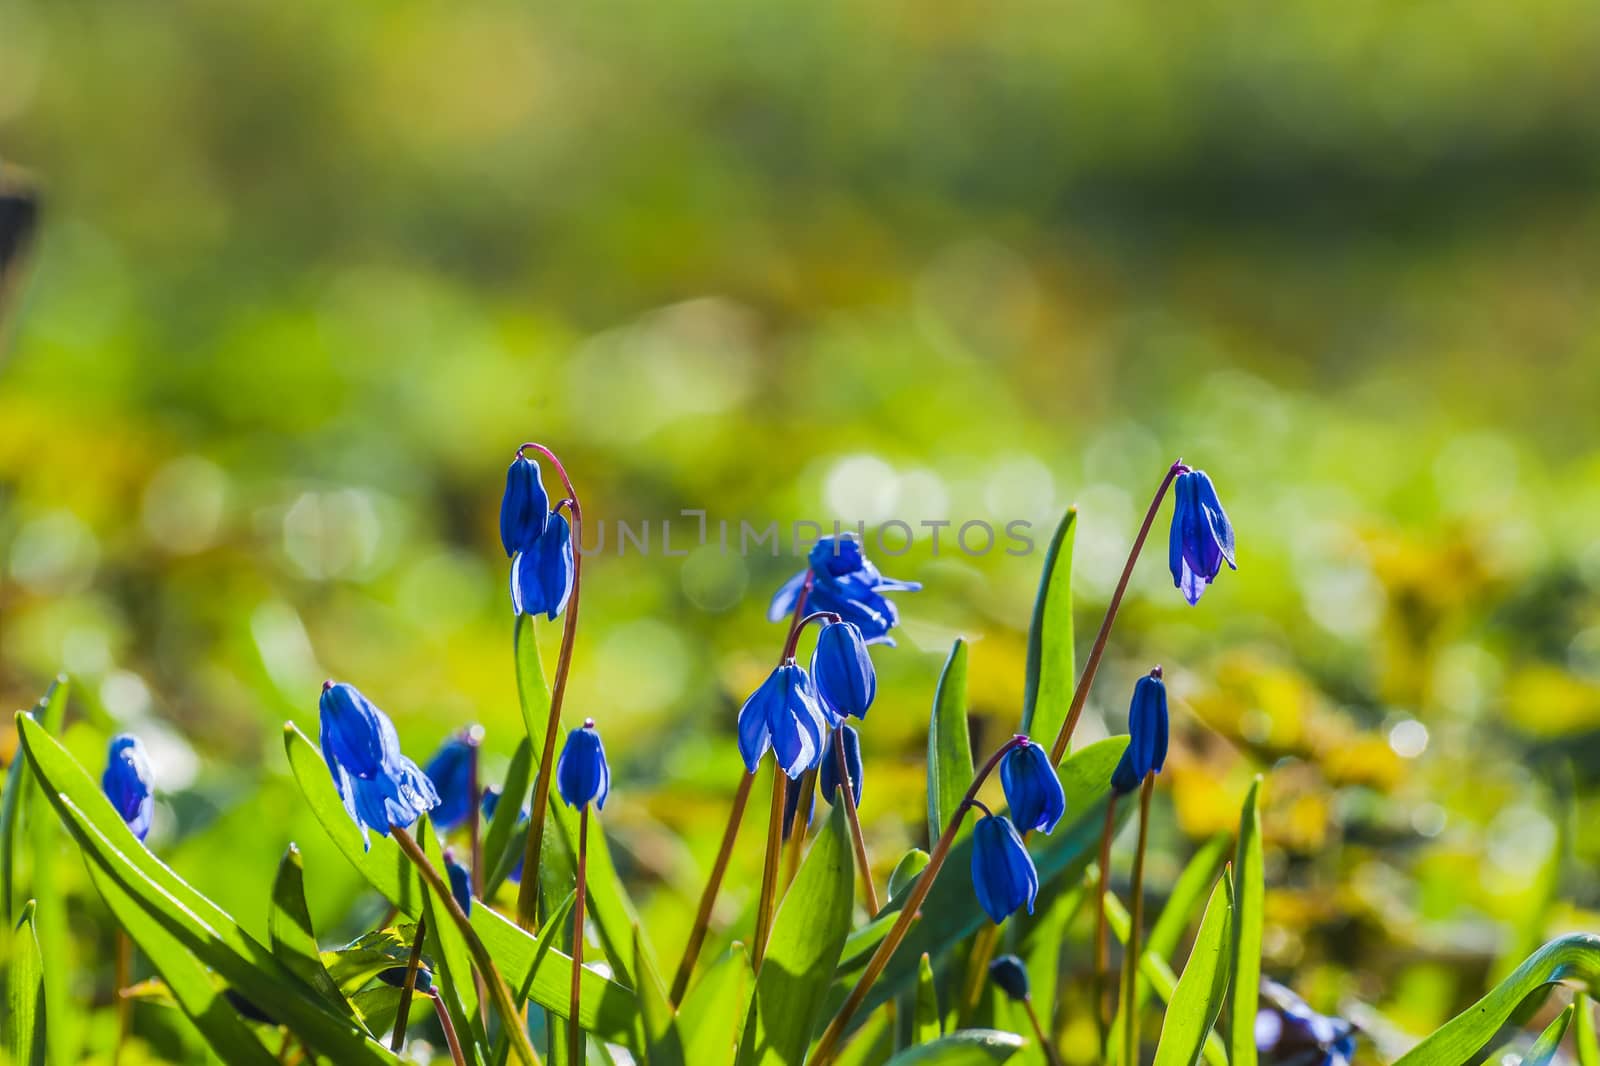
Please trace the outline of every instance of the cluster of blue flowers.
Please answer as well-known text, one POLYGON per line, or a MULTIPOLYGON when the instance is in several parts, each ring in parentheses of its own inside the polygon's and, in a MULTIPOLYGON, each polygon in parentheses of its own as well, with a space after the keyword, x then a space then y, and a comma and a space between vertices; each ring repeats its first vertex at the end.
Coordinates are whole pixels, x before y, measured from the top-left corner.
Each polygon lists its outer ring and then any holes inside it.
POLYGON ((808 610, 833 613, 856 626, 867 643, 895 645, 888 632, 898 624, 898 608, 883 593, 901 591, 920 591, 921 583, 885 578, 865 556, 858 541, 852 538, 827 536, 820 539, 808 553, 808 567, 795 575, 779 589, 769 603, 768 621, 781 622, 791 615, 804 590, 808 610))
POLYGON ((551 510, 549 496, 543 485, 539 465, 519 452, 508 470, 500 517, 500 533, 504 549, 511 560, 510 589, 514 611, 518 616, 544 614, 552 621, 565 610, 574 588, 575 563, 570 524, 560 510, 551 510))

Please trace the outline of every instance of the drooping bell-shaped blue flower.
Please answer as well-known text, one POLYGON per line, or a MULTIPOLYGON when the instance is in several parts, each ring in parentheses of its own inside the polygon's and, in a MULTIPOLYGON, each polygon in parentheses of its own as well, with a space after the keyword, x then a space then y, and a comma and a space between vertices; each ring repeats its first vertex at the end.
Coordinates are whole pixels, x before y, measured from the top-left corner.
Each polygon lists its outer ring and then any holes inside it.
POLYGON ((510 589, 514 611, 518 616, 544 614, 552 621, 565 610, 573 590, 575 567, 569 522, 563 514, 552 513, 542 534, 518 551, 511 562, 510 589))
POLYGON ((1261 984, 1261 1001, 1254 1027, 1255 1042, 1262 1066, 1348 1066, 1355 1055, 1356 1035, 1349 1021, 1319 1014, 1289 988, 1263 977, 1261 984))
POLYGON ((920 590, 922 584, 885 578, 862 552, 859 541, 853 538, 828 536, 820 539, 810 550, 807 567, 780 587, 769 605, 768 620, 781 622, 792 613, 808 574, 812 575, 812 586, 806 602, 809 610, 834 612, 858 627, 866 643, 894 644, 888 633, 898 622, 898 608, 882 594, 887 592, 920 590))
POLYGON ((835 802, 836 790, 841 787, 842 781, 839 770, 836 744, 841 737, 846 771, 849 776, 853 798, 857 808, 861 803, 864 784, 859 735, 853 727, 845 723, 830 733, 819 767, 818 778, 823 797, 831 803, 835 802))
POLYGON ((1168 748, 1169 722, 1166 691, 1161 675, 1161 669, 1157 667, 1137 682, 1130 704, 1128 720, 1129 737, 1128 754, 1131 772, 1141 782, 1147 773, 1159 773, 1163 767, 1168 748))
MULTIPOLYGON (((482 817, 486 820, 492 820, 502 795, 499 789, 492 787, 484 788, 481 804, 482 817)), ((520 809, 511 834, 512 840, 520 840, 526 837, 527 829, 531 819, 531 814, 526 806, 520 809)), ((516 865, 506 879, 513 883, 520 883, 523 870, 523 859, 519 857, 516 865)), ((518 855, 522 855, 522 850, 518 848, 518 855)))
POLYGON ((110 741, 108 748, 108 762, 102 777, 102 789, 123 821, 141 842, 145 840, 150 830, 153 810, 152 777, 148 758, 142 742, 132 734, 119 734, 110 741))
POLYGON ((747 769, 753 773, 766 751, 771 747, 779 766, 792 780, 816 766, 823 750, 827 721, 811 679, 805 670, 790 660, 777 668, 745 702, 738 715, 739 748, 747 769))
POLYGON ((875 671, 862 630, 851 621, 824 624, 820 632, 811 662, 811 673, 824 709, 836 720, 849 715, 863 720, 875 697, 877 685, 875 671))
POLYGON ((447 851, 444 858, 452 896, 465 914, 470 915, 472 908, 472 886, 470 870, 454 858, 453 854, 447 851))
POLYGON ((352 685, 325 681, 320 701, 320 743, 326 764, 349 815, 361 827, 365 844, 369 846, 368 829, 387 837, 392 826, 407 827, 440 802, 433 784, 414 762, 403 755, 392 721, 352 685))
POLYGON ((1065 794, 1047 753, 1040 745, 1025 741, 1014 747, 1001 759, 1000 776, 1012 818, 1021 831, 1039 830, 1049 834, 1065 813, 1065 794))
POLYGON ((1169 565, 1175 585, 1181 590, 1190 605, 1197 604, 1205 589, 1219 573, 1224 562, 1232 569, 1236 569, 1234 533, 1230 522, 1218 499, 1214 485, 1203 471, 1191 470, 1176 477, 1173 486, 1175 502, 1169 540, 1169 565))
POLYGON ((1023 1002, 1030 999, 1030 985, 1029 976, 1025 965, 1019 957, 1013 954, 1005 954, 996 958, 989 964, 989 978, 1013 1001, 1023 1002))
POLYGON ((1010 820, 1004 816, 986 815, 976 823, 973 836, 972 877, 976 894, 983 909, 997 925, 1024 904, 1032 915, 1039 884, 1037 870, 1024 844, 1010 820))
POLYGON ((542 483, 541 472, 538 464, 519 453, 509 467, 500 513, 500 532, 502 543, 508 558, 525 549, 544 535, 550 516, 549 497, 542 483))
POLYGON ((591 803, 602 810, 609 792, 610 774, 602 742, 592 719, 588 719, 582 726, 570 732, 556 767, 557 786, 562 798, 569 806, 581 808, 591 803))
POLYGON ((426 765, 425 772, 440 797, 440 802, 431 813, 431 820, 437 829, 446 832, 465 822, 470 815, 475 798, 473 792, 478 745, 471 731, 446 740, 426 765))

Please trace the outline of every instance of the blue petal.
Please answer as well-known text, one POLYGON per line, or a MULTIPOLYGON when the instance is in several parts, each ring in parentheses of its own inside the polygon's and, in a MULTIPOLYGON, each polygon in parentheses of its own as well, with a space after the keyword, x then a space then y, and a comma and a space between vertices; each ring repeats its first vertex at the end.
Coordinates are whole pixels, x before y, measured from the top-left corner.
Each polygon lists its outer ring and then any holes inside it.
POLYGON ((823 626, 812 659, 812 675, 822 703, 837 717, 852 716, 863 719, 876 696, 876 680, 875 671, 861 630, 850 621, 823 626))
POLYGON ((512 566, 511 589, 514 611, 519 615, 545 614, 552 621, 566 608, 572 592, 574 573, 574 560, 569 525, 564 515, 552 514, 544 534, 514 557, 512 566))
POLYGON ((522 550, 545 533, 549 515, 549 497, 543 486, 539 464, 519 454, 509 467, 500 513, 500 532, 502 543, 508 557, 522 550))
POLYGON ((1219 552, 1232 570, 1236 568, 1234 531, 1217 495, 1214 485, 1208 475, 1201 471, 1194 471, 1197 477, 1196 498, 1201 515, 1219 552))
POLYGON ((1177 475, 1172 487, 1174 498, 1173 513, 1169 533, 1169 569, 1172 575, 1175 587, 1183 587, 1184 577, 1184 560, 1187 542, 1186 531, 1189 525, 1189 515, 1193 507, 1193 487, 1190 473, 1177 475))
POLYGON ((1158 677, 1147 675, 1136 684, 1129 711, 1129 752, 1133 772, 1141 781, 1148 772, 1160 772, 1167 754, 1169 725, 1165 685, 1158 677))
POLYGON ((1122 755, 1112 775, 1110 784, 1113 792, 1119 795, 1127 795, 1137 790, 1141 783, 1141 779, 1134 771, 1132 761, 1132 751, 1128 748, 1124 748, 1122 755))
POLYGON ((791 662, 774 671, 773 678, 777 680, 779 700, 767 703, 768 722, 773 750, 780 767, 792 779, 816 765, 822 751, 825 723, 809 678, 803 669, 791 662))
POLYGON ((1030 743, 1010 750, 1002 761, 1000 769, 1002 783, 1013 821, 1025 831, 1037 830, 1050 833, 1065 813, 1065 795, 1047 754, 1039 745, 1030 743))
POLYGON ((447 831, 465 822, 471 813, 473 801, 473 765, 475 758, 475 747, 459 737, 452 737, 443 744, 426 766, 425 771, 440 797, 440 802, 433 812, 433 824, 442 831, 447 831))
POLYGON ((392 725, 383 713, 352 685, 338 682, 325 688, 320 697, 320 741, 326 759, 337 761, 355 778, 369 779, 380 773, 385 762, 399 750, 392 725))
POLYGON ((842 734, 846 772, 849 776, 854 800, 858 809, 861 803, 864 785, 859 735, 855 729, 848 725, 841 725, 830 734, 819 767, 819 782, 824 798, 832 803, 841 782, 838 766, 837 743, 842 734))
POLYGON ((590 803, 602 805, 609 789, 609 772, 602 742, 598 733, 589 723, 572 731, 557 763, 557 786, 561 796, 569 806, 582 807, 590 803))
POLYGON ((774 705, 781 705, 785 684, 778 671, 774 671, 745 702, 738 715, 738 736, 740 752, 748 771, 753 773, 772 742, 772 710, 774 705))
POLYGON ((782 585, 773 596, 768 608, 768 621, 773 622, 785 621, 793 612, 808 571, 803 569, 782 585))

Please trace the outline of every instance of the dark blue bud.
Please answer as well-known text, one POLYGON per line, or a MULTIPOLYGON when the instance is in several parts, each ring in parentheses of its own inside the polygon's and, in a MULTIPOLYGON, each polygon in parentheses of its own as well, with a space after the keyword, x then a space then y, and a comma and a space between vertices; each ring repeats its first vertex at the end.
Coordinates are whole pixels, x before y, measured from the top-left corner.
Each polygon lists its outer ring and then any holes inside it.
POLYGON ((478 744, 470 732, 463 736, 456 736, 446 740, 425 767, 425 772, 440 797, 440 802, 431 813, 431 820, 437 829, 446 832, 466 822, 472 810, 478 744))
POLYGON ((850 716, 863 720, 876 695, 876 675, 862 631, 854 623, 843 621, 824 625, 821 629, 811 663, 812 676, 824 707, 835 718, 850 716))
POLYGON ((1224 562, 1232 569, 1236 569, 1234 533, 1230 522, 1219 501, 1213 483, 1203 471, 1191 470, 1178 476, 1174 482, 1174 512, 1169 537, 1169 567, 1176 587, 1181 590, 1190 605, 1197 604, 1205 589, 1219 573, 1224 562))
POLYGON ((253 1002, 232 988, 228 988, 223 991, 224 999, 246 1020, 266 1025, 275 1025, 279 1024, 277 1020, 253 1002))
POLYGON ((445 856, 445 864, 452 895, 465 914, 470 915, 472 908, 472 887, 470 871, 447 852, 445 856))
POLYGON ((564 514, 551 514, 543 534, 519 551, 513 559, 510 577, 510 588, 514 611, 518 616, 544 614, 552 621, 565 610, 573 590, 575 567, 569 524, 564 514))
POLYGON ((592 802, 602 810, 608 794, 610 779, 609 769, 601 739, 591 718, 581 727, 571 731, 557 765, 557 786, 563 800, 569 806, 581 808, 592 802))
POLYGON ((1025 964, 1017 955, 1007 954, 996 958, 989 964, 989 978, 1013 1001, 1024 1002, 1030 999, 1030 985, 1028 973, 1025 964))
POLYGON ((549 497, 542 483, 540 466, 519 453, 509 468, 500 512, 500 532, 502 543, 508 557, 522 551, 545 534, 550 514, 549 497))
POLYGON ((822 752, 827 722, 808 673, 791 660, 778 667, 746 701, 738 715, 739 748, 747 769, 753 773, 768 748, 772 749, 779 766, 791 779, 816 766, 822 752))
MULTIPOLYGON (((407 970, 407 966, 396 966, 380 971, 377 975, 378 979, 388 985, 398 988, 404 988, 407 970)), ((431 994, 433 989, 433 977, 430 970, 425 966, 419 965, 414 982, 414 987, 417 992, 424 994, 431 994)))
POLYGON ((361 827, 364 840, 369 846, 368 829, 374 829, 386 837, 392 826, 406 827, 439 804, 439 796, 432 782, 402 751, 391 719, 351 685, 325 681, 320 702, 320 741, 324 758, 347 813, 361 827))
POLYGON ((818 778, 823 797, 831 803, 835 800, 836 790, 840 788, 842 781, 838 764, 839 760, 836 742, 842 736, 842 749, 855 803, 858 809, 861 803, 864 781, 859 736, 854 728, 846 724, 838 727, 829 734, 827 745, 820 763, 818 778))
POLYGON ((1141 783, 1141 779, 1134 773, 1130 749, 1124 748, 1122 755, 1112 775, 1110 784, 1114 794, 1120 796, 1127 795, 1137 791, 1141 783))
MULTIPOLYGON (((484 789, 481 803, 482 815, 485 820, 492 820, 501 798, 500 789, 489 787, 484 789)), ((511 835, 513 839, 524 839, 532 816, 525 805, 520 809, 511 835)), ((523 870, 523 859, 519 857, 516 865, 506 879, 513 883, 520 883, 523 870)), ((520 846, 517 854, 522 855, 520 846)))
POLYGON ((1018 833, 1007 817, 989 815, 980 819, 974 829, 973 840, 972 876, 976 894, 983 909, 997 925, 1024 904, 1032 915, 1039 884, 1036 868, 1018 833))
POLYGON ((107 765, 102 777, 102 789, 121 818, 141 843, 150 831, 153 808, 151 773, 147 755, 141 742, 131 734, 119 734, 110 740, 107 765))
POLYGON ((1021 831, 1039 830, 1049 834, 1065 813, 1065 794, 1047 753, 1039 744, 1024 742, 1013 748, 1003 757, 1000 767, 1000 776, 1012 818, 1021 831))
POLYGON ((1161 771, 1167 754, 1169 726, 1166 690, 1158 668, 1137 682, 1130 705, 1128 724, 1130 738, 1128 748, 1131 772, 1141 781, 1147 773, 1161 771))
MULTIPOLYGON (((782 835, 782 840, 787 841, 794 831, 802 792, 806 791, 801 783, 797 782, 786 788, 784 796, 785 805, 782 835)), ((817 789, 813 787, 809 791, 805 823, 806 827, 810 827, 815 814, 817 789)))

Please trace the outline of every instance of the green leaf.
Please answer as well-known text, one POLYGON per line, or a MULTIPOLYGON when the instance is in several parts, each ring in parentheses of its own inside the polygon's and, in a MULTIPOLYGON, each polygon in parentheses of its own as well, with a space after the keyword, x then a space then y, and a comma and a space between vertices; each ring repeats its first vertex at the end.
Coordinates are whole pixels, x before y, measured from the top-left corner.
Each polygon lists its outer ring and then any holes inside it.
POLYGON ((1225 872, 1213 891, 1192 950, 1165 1012, 1154 1066, 1195 1066, 1224 1002, 1230 979, 1229 965, 1233 903, 1231 875, 1225 872))
POLYGON ((738 1062, 789 1064, 803 1061, 852 920, 854 863, 844 806, 834 806, 777 911, 744 1031, 738 1062))
POLYGON ((646 955, 636 952, 636 956, 640 961, 640 971, 637 991, 644 1023, 648 1066, 685 1066, 685 1052, 675 1010, 670 1001, 665 983, 649 963, 646 955))
POLYGON ((1600 1043, 1597 1043, 1592 1000, 1588 994, 1580 992, 1575 998, 1575 1017, 1576 1021, 1574 1038, 1579 1066, 1600 1066, 1600 1043))
POLYGON ((919 958, 917 982, 910 1041, 912 1045, 926 1044, 939 1039, 942 1034, 941 1018, 936 985, 929 954, 925 952, 919 958))
MULTIPOLYGON (((0 797, 0 915, 8 927, 15 922, 17 893, 16 884, 17 858, 29 778, 26 760, 19 750, 8 769, 4 792, 0 797)), ((55 678, 35 709, 34 717, 52 731, 58 731, 64 714, 68 682, 64 674, 55 678)))
POLYGON ((929 841, 937 841, 975 778, 967 715, 967 641, 957 637, 944 666, 936 689, 927 742, 927 780, 929 841))
POLYGON ((1234 868, 1236 880, 1235 913, 1231 951, 1234 976, 1230 1020, 1230 1060, 1233 1066, 1257 1066, 1257 1052, 1254 1035, 1254 1023, 1258 1008, 1264 914, 1264 865, 1259 798, 1263 778, 1257 775, 1243 804, 1234 868))
MULTIPOLYGON (((1163 1003, 1169 1003, 1179 979, 1163 956, 1147 949, 1141 953, 1140 972, 1148 986, 1163 1003)), ((1121 944, 1126 942, 1131 922, 1129 914, 1116 897, 1108 891, 1103 900, 1109 928, 1121 944)), ((1204 1057, 1209 1066, 1229 1066, 1225 1047, 1220 1037, 1213 1031, 1208 1035, 1205 1046, 1204 1057)))
POLYGON ((340 1012, 353 1015, 350 1005, 324 967, 304 895, 303 866, 298 848, 291 844, 281 860, 273 891, 272 906, 269 916, 269 933, 273 954, 290 970, 340 1012))
MULTIPOLYGON (((435 986, 463 1044, 487 1045, 471 951, 462 932, 445 905, 430 891, 424 900, 425 946, 434 964, 435 986)), ((442 874, 446 869, 436 836, 428 816, 424 815, 414 827, 413 835, 429 864, 442 874)), ((488 909, 481 905, 472 908, 473 912, 488 909)), ((484 974, 485 981, 494 979, 490 974, 484 974)))
POLYGON ((1574 1012, 1574 1005, 1569 1004, 1541 1034, 1522 1061, 1521 1066, 1549 1066, 1556 1056, 1574 1012))
MULTIPOLYGON (((70 987, 73 948, 66 911, 67 900, 57 887, 59 836, 56 819, 42 808, 25 815, 29 828, 32 869, 31 893, 36 900, 35 929, 44 958, 51 960, 43 975, 46 1008, 50 1023, 47 1029, 48 1058, 52 1066, 69 1066, 79 1061, 79 1004, 70 987)), ((55 680, 34 711, 33 721, 49 733, 59 732, 64 722, 68 687, 64 676, 55 680)), ((28 809, 36 806, 37 796, 27 798, 34 790, 23 784, 19 801, 28 809)))
MULTIPOLYGON (((544 958, 553 950, 556 938, 567 928, 567 920, 575 904, 575 891, 570 893, 549 910, 544 927, 539 933, 530 964, 522 974, 504 973, 515 992, 515 1002, 522 1003, 529 998, 529 989, 535 973, 539 972, 544 958)), ((510 1049, 509 1035, 503 1027, 497 1037, 492 1061, 498 1066, 504 1066, 509 1057, 510 1049)), ((569 981, 571 960, 569 956, 568 961, 569 981)))
POLYGON ((679 1011, 679 1027, 683 1035, 685 1060, 698 1066, 727 1066, 735 1060, 743 1021, 746 1017, 755 982, 746 950, 742 944, 735 944, 690 988, 679 1011))
POLYGON ((928 864, 930 857, 927 852, 919 848, 912 848, 903 855, 892 871, 887 882, 888 896, 892 900, 903 894, 914 882, 917 876, 928 864))
POLYGON ((351 996, 383 970, 407 964, 415 929, 415 924, 402 924, 367 933, 343 948, 322 952, 321 961, 330 978, 345 996, 351 996))
POLYGON ((223 989, 184 944, 167 932, 109 877, 91 864, 89 877, 115 919, 163 979, 172 998, 223 1062, 255 1066, 275 1066, 277 1060, 261 1043, 254 1030, 224 997, 223 989))
POLYGON ((972 1029, 958 1031, 934 1041, 904 1050, 890 1059, 889 1066, 989 1066, 1005 1062, 1024 1046, 1023 1038, 1015 1034, 996 1030, 972 1029))
MULTIPOLYGON (((373 836, 370 850, 364 850, 361 833, 347 815, 316 747, 291 723, 285 726, 285 744, 293 774, 316 818, 340 852, 376 890, 408 916, 416 919, 422 912, 421 885, 398 846, 391 839, 373 836)), ((472 908, 471 923, 513 989, 534 967, 527 994, 533 1001, 564 1018, 569 1010, 571 957, 556 950, 538 951, 538 941, 488 906, 472 908)), ((580 1025, 602 1038, 640 1051, 634 1022, 637 1006, 632 991, 586 968, 582 976, 580 1025)))
POLYGON ((497 891, 514 870, 521 857, 524 837, 514 831, 529 793, 532 774, 533 752, 531 741, 523 736, 516 748, 501 789, 501 799, 490 822, 482 850, 485 869, 489 874, 483 893, 484 899, 493 899, 497 891))
POLYGON ((1077 510, 1069 507, 1055 531, 1047 551, 1029 632, 1022 724, 1022 731, 1048 747, 1053 744, 1069 710, 1075 682, 1075 670, 1071 575, 1077 510))
MULTIPOLYGON (((519 615, 515 621, 513 647, 520 708, 523 714, 525 729, 531 745, 540 743, 544 737, 552 698, 552 693, 544 671, 538 648, 537 628, 531 615, 519 615)), ((537 757, 537 749, 530 748, 530 759, 537 757)))
MULTIPOLYGON (((46 1012, 42 955, 34 924, 35 902, 30 900, 23 908, 20 920, 16 925, 7 986, 8 1017, 10 1061, 18 1066, 44 1066, 47 1060, 46 1047, 46 1012)), ((23 762, 20 754, 16 762, 23 762)))

